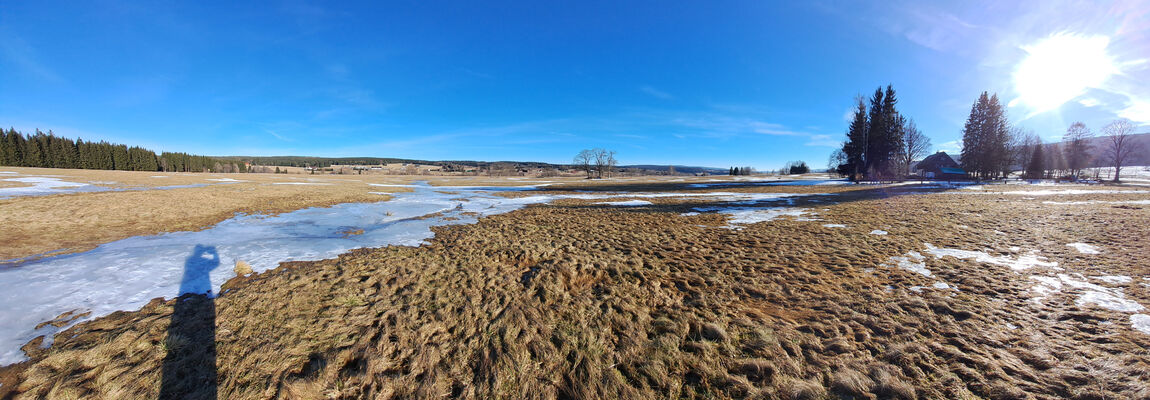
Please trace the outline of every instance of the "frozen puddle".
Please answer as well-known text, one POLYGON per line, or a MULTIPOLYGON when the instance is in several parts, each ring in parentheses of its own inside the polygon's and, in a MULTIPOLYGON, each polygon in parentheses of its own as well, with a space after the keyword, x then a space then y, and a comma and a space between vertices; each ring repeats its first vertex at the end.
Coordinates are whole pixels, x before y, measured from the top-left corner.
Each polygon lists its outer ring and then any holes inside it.
POLYGON ((1070 243, 1066 245, 1075 249, 1080 253, 1085 254, 1100 254, 1098 247, 1089 244, 1083 243, 1070 243))
POLYGON ((948 256, 954 257, 960 259, 969 259, 978 262, 986 263, 1009 267, 1013 270, 1018 271, 1036 267, 1044 267, 1053 268, 1058 266, 1058 263, 1054 261, 1042 261, 1046 258, 1037 255, 1037 251, 1032 251, 1027 254, 1018 256, 1017 258, 1005 255, 1001 256, 993 256, 984 252, 955 249, 938 248, 928 243, 924 243, 927 248, 926 252, 937 258, 942 258, 948 256))
MULTIPOLYGON (((235 275, 233 265, 240 260, 247 262, 256 273, 271 269, 286 261, 307 261, 333 258, 352 249, 390 245, 417 245, 434 236, 431 226, 473 223, 480 217, 508 212, 530 205, 568 198, 589 200, 682 197, 721 202, 767 201, 806 195, 757 193, 606 193, 601 194, 533 195, 515 198, 497 196, 498 192, 530 190, 535 187, 495 187, 479 190, 463 187, 439 187, 417 185, 412 192, 390 193, 391 199, 383 202, 341 204, 324 208, 310 208, 273 216, 251 215, 231 218, 203 231, 170 233, 130 238, 105 244, 87 252, 49 257, 0 268, 0 328, 0 366, 24 360, 20 347, 37 336, 45 336, 45 345, 50 343, 54 334, 75 324, 121 310, 137 310, 155 297, 173 298, 184 293, 219 293, 220 286, 235 275), (35 330, 36 325, 71 311, 73 315, 90 313, 59 328, 48 325, 35 330), (206 271, 207 282, 197 285, 180 285, 186 271, 206 271)), ((806 211, 760 208, 744 210, 721 208, 747 223, 768 220, 781 215, 803 215, 806 211)))

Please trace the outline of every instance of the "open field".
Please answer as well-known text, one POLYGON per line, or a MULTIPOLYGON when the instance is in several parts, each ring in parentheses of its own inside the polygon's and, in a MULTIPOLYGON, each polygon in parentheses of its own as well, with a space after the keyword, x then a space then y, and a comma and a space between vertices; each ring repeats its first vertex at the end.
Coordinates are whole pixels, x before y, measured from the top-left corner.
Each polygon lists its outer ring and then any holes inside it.
MULTIPOLYGON (((322 207, 340 203, 385 201, 388 193, 408 191, 413 181, 426 181, 433 186, 512 186, 569 183, 587 185, 582 178, 505 178, 430 176, 269 174, 228 174, 172 173, 3 167, 0 171, 0 188, 28 188, 35 184, 11 179, 47 179, 86 186, 42 190, 30 195, 9 197, 0 189, 0 226, 6 226, 0 233, 0 261, 18 259, 44 254, 62 254, 89 250, 100 244, 130 237, 180 231, 195 231, 215 224, 238 214, 275 214, 311 207, 322 207)), ((662 180, 677 182, 704 182, 715 178, 669 177, 662 180)), ((647 182, 660 178, 646 178, 647 182)))
MULTIPOLYGON (((119 312, 66 328, 46 350, 38 338, 24 347, 31 360, 0 370, 0 398, 155 398, 158 394, 226 398, 439 398, 996 398, 1150 398, 1150 263, 1150 194, 1145 187, 1065 185, 996 185, 972 186, 758 185, 723 177, 550 182, 539 191, 503 191, 497 196, 525 200, 545 196, 516 211, 482 217, 474 224, 439 226, 426 245, 355 250, 331 260, 286 263, 272 270, 229 280, 218 298, 190 294, 181 300, 157 299, 137 311, 119 312), (209 373, 214 382, 195 380, 196 372, 209 373)), ((336 202, 386 187, 332 181, 333 192, 285 192, 265 181, 186 189, 94 193, 0 200, 0 206, 26 219, 67 220, 39 201, 59 207, 88 197, 132 194, 155 196, 186 190, 216 199, 243 195, 223 191, 240 189, 336 202)), ((430 180, 436 186, 534 185, 550 179, 440 179, 430 180)), ((135 211, 126 207, 104 218, 121 218, 135 211)), ((164 231, 164 221, 148 221, 148 229, 164 231)))

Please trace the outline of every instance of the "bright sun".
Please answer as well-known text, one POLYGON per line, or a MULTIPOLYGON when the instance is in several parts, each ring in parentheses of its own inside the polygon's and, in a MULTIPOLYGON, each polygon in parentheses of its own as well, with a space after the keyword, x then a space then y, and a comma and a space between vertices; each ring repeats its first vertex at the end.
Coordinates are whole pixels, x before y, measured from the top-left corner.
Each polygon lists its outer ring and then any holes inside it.
POLYGON ((1015 88, 1019 95, 1010 105, 1020 102, 1037 113, 1054 109, 1082 94, 1089 88, 1098 87, 1111 75, 1117 71, 1110 56, 1105 52, 1110 40, 1105 36, 1083 36, 1063 33, 1053 35, 1030 46, 1022 47, 1029 54, 1017 67, 1014 76, 1015 88))

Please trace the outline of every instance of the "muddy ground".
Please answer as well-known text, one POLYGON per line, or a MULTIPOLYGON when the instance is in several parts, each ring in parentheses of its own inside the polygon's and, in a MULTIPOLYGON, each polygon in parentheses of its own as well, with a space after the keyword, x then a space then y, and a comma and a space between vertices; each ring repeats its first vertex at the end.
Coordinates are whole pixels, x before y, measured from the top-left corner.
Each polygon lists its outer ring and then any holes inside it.
MULTIPOLYGON (((1131 328, 1132 311, 1115 311, 1079 301, 1087 289, 1069 286, 1040 297, 1033 276, 1072 275, 1119 293, 1122 299, 1150 307, 1150 205, 1138 203, 1147 193, 1001 195, 990 189, 752 187, 707 190, 774 192, 842 192, 835 195, 805 197, 785 206, 806 208, 813 213, 733 227, 722 213, 682 214, 711 205, 688 199, 658 198, 650 206, 616 207, 583 200, 563 200, 481 219, 477 224, 440 227, 430 245, 357 250, 333 260, 287 263, 274 270, 229 282, 220 297, 186 296, 179 300, 156 300, 138 312, 120 312, 66 329, 47 350, 34 341, 25 348, 32 360, 0 370, 0 397, 9 398, 582 398, 937 398, 1054 399, 1150 398, 1150 334, 1131 328), (926 252, 927 244, 1016 260, 1027 254, 1058 265, 1019 270, 969 259, 922 257, 931 277, 897 267, 891 258, 926 252), (1084 254, 1066 244, 1082 242, 1097 246, 1100 254, 1084 254), (1127 276, 1131 279, 1099 282, 1095 276, 1127 276), (939 281, 958 289, 937 289, 939 281)), ((601 185, 591 190, 628 189, 601 185)))

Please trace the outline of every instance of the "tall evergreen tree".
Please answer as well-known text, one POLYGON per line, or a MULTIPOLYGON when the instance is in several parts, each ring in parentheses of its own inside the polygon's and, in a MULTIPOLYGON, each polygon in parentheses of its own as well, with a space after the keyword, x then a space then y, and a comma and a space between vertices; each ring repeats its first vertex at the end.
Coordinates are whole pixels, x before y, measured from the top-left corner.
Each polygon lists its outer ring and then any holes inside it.
POLYGON ((971 112, 963 128, 963 148, 961 153, 962 165, 971 175, 981 179, 991 179, 996 177, 1007 168, 1011 158, 1009 147, 1009 124, 1003 108, 996 95, 992 96, 987 92, 983 92, 972 107, 971 112))
POLYGON ((852 121, 848 128, 847 137, 847 141, 843 145, 842 151, 845 155, 846 160, 844 164, 838 166, 838 172, 842 175, 847 176, 856 181, 860 179, 866 167, 867 137, 868 122, 867 107, 864 99, 861 96, 856 98, 856 108, 853 115, 852 121))

